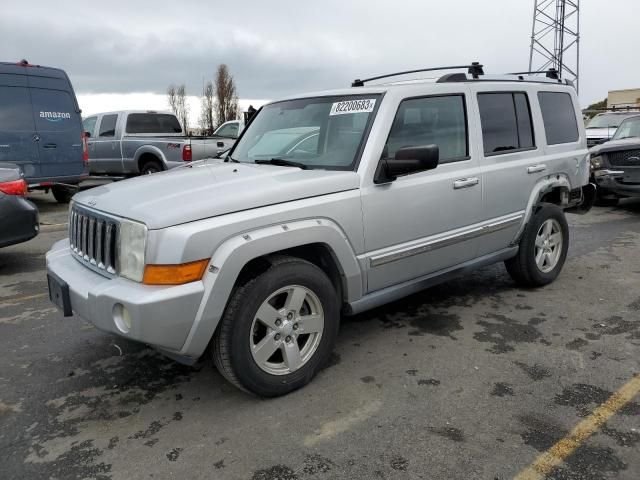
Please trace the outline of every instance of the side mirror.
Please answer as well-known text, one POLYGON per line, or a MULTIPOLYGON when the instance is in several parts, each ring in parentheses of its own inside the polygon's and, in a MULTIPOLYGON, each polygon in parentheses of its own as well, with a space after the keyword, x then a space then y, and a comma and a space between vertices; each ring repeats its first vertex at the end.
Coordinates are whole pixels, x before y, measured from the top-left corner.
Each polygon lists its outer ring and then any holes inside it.
POLYGON ((85 131, 84 134, 85 138, 90 138, 91 136, 90 132, 85 131))
POLYGON ((379 163, 374 176, 374 183, 379 184, 392 182, 399 176, 437 168, 439 160, 439 147, 436 145, 426 145, 428 146, 407 147, 399 149, 396 153, 394 159, 390 159, 382 158, 379 163))

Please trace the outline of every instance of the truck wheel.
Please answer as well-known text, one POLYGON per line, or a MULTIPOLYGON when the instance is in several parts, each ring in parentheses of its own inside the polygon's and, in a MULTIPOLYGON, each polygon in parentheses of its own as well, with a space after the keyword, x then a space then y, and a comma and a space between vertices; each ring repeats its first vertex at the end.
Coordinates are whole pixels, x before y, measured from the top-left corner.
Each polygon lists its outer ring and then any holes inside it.
POLYGON ((52 186, 52 193, 55 199, 59 203, 69 203, 74 194, 79 190, 77 189, 64 186, 52 186))
POLYGON ((216 367, 225 378, 244 391, 266 397, 272 397, 286 394, 307 384, 327 362, 333 348, 339 327, 340 311, 336 291, 326 274, 312 263, 293 257, 275 257, 269 268, 235 290, 230 299, 212 342, 212 355, 216 367))
POLYGON ((546 204, 533 215, 525 229, 519 244, 518 254, 505 262, 508 273, 518 284, 528 287, 537 287, 546 285, 554 281, 559 274, 565 262, 569 243, 569 228, 563 210, 554 205, 546 204))
POLYGON ((162 166, 158 161, 154 160, 149 160, 144 163, 140 171, 141 175, 147 175, 155 173, 162 171, 162 166))

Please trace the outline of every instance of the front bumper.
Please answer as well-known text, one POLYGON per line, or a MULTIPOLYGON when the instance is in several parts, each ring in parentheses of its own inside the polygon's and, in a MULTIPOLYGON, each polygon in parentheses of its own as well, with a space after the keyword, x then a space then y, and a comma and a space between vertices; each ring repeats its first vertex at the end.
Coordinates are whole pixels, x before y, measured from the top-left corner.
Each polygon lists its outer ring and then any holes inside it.
POLYGON ((640 196, 640 182, 636 182, 639 176, 637 172, 629 173, 627 169, 611 167, 613 168, 596 170, 593 173, 593 178, 598 188, 610 193, 625 197, 636 197, 640 196))
POLYGON ((144 285, 121 277, 107 278, 87 268, 74 258, 70 252, 68 238, 55 243, 46 256, 47 270, 68 284, 72 312, 95 325, 98 329, 119 335, 128 339, 144 343, 169 353, 179 354, 196 319, 198 311, 204 295, 204 286, 202 282, 194 282, 182 285, 169 287, 144 285), (123 306, 128 311, 131 319, 131 327, 126 333, 117 326, 116 318, 123 306))

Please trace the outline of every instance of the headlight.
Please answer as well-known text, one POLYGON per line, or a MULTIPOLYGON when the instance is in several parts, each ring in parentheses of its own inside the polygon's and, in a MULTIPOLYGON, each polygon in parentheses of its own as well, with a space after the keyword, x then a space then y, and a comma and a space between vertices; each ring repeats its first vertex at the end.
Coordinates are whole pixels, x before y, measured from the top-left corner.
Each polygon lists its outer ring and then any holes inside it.
POLYGON ((144 224, 124 219, 120 221, 119 234, 119 239, 117 255, 118 263, 118 273, 122 276, 137 282, 141 282, 144 274, 145 258, 145 252, 147 232, 147 228, 144 224))
POLYGON ((591 168, 594 169, 598 169, 602 167, 602 156, 596 156, 591 158, 591 168))

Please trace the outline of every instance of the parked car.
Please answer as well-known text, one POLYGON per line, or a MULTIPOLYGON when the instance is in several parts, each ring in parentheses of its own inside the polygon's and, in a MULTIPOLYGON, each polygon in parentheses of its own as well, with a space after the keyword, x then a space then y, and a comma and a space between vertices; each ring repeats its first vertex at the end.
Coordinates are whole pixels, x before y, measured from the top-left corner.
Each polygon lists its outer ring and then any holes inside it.
POLYGON ((631 112, 627 111, 623 112, 619 112, 609 111, 611 112, 600 113, 594 116, 586 125, 587 139, 588 148, 598 145, 611 139, 620 125, 625 119, 640 113, 639 111, 631 112))
POLYGON ((77 195, 70 211, 70 237, 55 244, 46 256, 51 297, 66 315, 78 314, 103 330, 151 345, 178 361, 192 364, 208 352, 223 375, 238 388, 263 396, 281 395, 305 385, 327 361, 338 335, 341 312, 355 315, 482 266, 503 261, 518 284, 533 287, 549 284, 560 274, 568 251, 569 233, 564 211, 588 211, 596 192, 589 182, 589 158, 576 90, 567 82, 522 76, 486 77, 476 74, 448 74, 435 83, 413 82, 343 89, 287 98, 263 106, 224 159, 196 162, 172 171, 97 188, 77 195))
POLYGON ((615 206, 621 198, 630 197, 640 197, 640 113, 634 116, 626 118, 620 125, 611 140, 591 149, 591 160, 593 180, 597 186, 597 196, 596 203, 601 206, 615 206))
POLYGON ((150 174, 176 167, 192 161, 214 156, 220 152, 230 148, 235 141, 234 137, 217 135, 210 137, 185 136, 179 121, 173 113, 149 111, 121 111, 98 114, 85 118, 83 124, 88 136, 89 158, 89 169, 92 174, 127 175, 150 174))
POLYGON ((87 168, 88 154, 82 130, 80 111, 73 88, 66 73, 60 69, 29 64, 26 60, 18 63, 0 63, 0 162, 10 162, 20 166, 30 189, 51 189, 55 198, 60 202, 67 202, 76 190, 76 186, 88 175, 87 168))
POLYGON ((0 247, 3 247, 27 241, 35 237, 39 231, 38 211, 35 205, 24 198, 27 193, 28 187, 21 170, 16 164, 0 163, 0 247))

